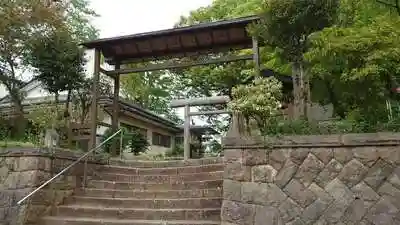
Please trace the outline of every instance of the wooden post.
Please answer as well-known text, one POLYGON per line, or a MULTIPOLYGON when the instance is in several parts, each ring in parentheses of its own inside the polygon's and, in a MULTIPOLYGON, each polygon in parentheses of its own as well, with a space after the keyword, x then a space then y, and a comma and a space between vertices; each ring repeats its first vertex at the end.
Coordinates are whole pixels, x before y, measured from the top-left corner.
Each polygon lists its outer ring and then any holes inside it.
POLYGON ((171 108, 184 107, 184 159, 189 159, 191 154, 190 145, 191 140, 190 127, 190 117, 192 116, 205 115, 209 115, 230 113, 230 112, 223 110, 212 111, 200 112, 190 112, 190 106, 214 105, 221 104, 227 104, 230 100, 229 96, 214 96, 212 97, 200 98, 184 99, 172 100, 170 104, 171 108))
MULTIPOLYGON (((119 127, 119 122, 118 118, 119 114, 119 102, 120 82, 120 77, 117 73, 114 77, 114 90, 113 103, 112 122, 112 133, 118 132, 117 131, 119 127)), ((112 149, 111 154, 112 156, 116 156, 117 154, 117 138, 114 138, 112 141, 112 149)), ((120 64, 119 62, 115 64, 115 69, 118 70, 120 69, 120 64)), ((119 150, 122 151, 122 149, 119 150)))
POLYGON ((89 148, 96 148, 97 131, 97 127, 98 105, 98 85, 100 77, 100 60, 101 56, 100 55, 100 51, 97 49, 95 49, 94 58, 94 72, 93 76, 92 93, 91 117, 91 136, 89 148))
POLYGON ((185 105, 184 110, 184 158, 185 160, 190 158, 190 114, 190 107, 189 105, 185 105))
POLYGON ((256 76, 259 76, 260 74, 260 57, 258 41, 257 37, 252 36, 253 54, 253 58, 255 66, 255 70, 256 76))

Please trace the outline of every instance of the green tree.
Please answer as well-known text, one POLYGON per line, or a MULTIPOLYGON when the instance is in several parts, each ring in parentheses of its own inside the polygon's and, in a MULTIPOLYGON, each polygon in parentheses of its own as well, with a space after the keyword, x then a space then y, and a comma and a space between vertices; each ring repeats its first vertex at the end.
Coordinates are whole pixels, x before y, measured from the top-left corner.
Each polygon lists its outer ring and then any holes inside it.
MULTIPOLYGON (((93 96, 92 94, 93 80, 92 78, 85 78, 81 83, 72 90, 72 100, 74 107, 74 114, 75 112, 74 118, 79 118, 77 122, 84 124, 89 118, 89 114, 91 107, 93 96)), ((112 88, 109 82, 102 76, 98 85, 99 91, 99 96, 108 96, 112 94, 112 88)))
POLYGON ((255 35, 257 35, 269 46, 276 49, 282 59, 292 63, 292 71, 294 95, 295 117, 299 118, 304 116, 307 117, 307 111, 310 99, 308 78, 306 74, 306 66, 304 61, 303 54, 307 51, 308 45, 308 39, 309 35, 333 24, 336 18, 337 9, 339 5, 338 0, 323 0, 319 1, 307 0, 295 1, 297 0, 270 0, 264 1, 260 23, 253 27, 255 35))
POLYGON ((44 1, 40 0, 24 1, 26 0, 15 0, 11 1, 0 1, 0 82, 6 89, 14 106, 16 117, 15 121, 19 122, 15 124, 16 130, 16 136, 23 136, 26 123, 25 121, 22 102, 24 95, 21 90, 25 83, 23 75, 26 68, 22 63, 24 55, 28 53, 26 46, 33 39, 42 33, 45 33, 57 27, 62 25, 62 12, 55 6, 44 1))
MULTIPOLYGON (((244 83, 253 77, 254 74, 250 71, 253 69, 253 62, 249 61, 245 62, 235 62, 218 65, 200 66, 187 69, 173 71, 176 73, 181 85, 180 90, 186 90, 180 94, 184 97, 200 97, 218 95, 227 95, 232 97, 232 89, 236 86, 244 83)), ((252 15, 259 14, 264 0, 216 0, 209 6, 200 8, 191 12, 189 16, 185 17, 181 17, 180 21, 176 25, 177 27, 191 25, 205 22, 209 22, 252 15)), ((267 47, 261 47, 260 51, 262 67, 269 68, 283 74, 290 74, 290 65, 278 57, 277 53, 273 48, 267 47)), ((220 116, 202 116, 205 118, 220 131, 226 131, 228 124, 221 121, 229 121, 229 116, 224 116, 223 120, 220 116)), ((251 54, 251 50, 244 50, 235 52, 229 54, 251 54)), ((214 107, 200 107, 204 110, 216 109, 214 107)), ((227 54, 218 54, 222 56, 227 54)))
MULTIPOLYGON (((247 81, 252 74, 247 71, 253 67, 253 62, 235 62, 222 65, 201 66, 183 70, 177 71, 183 87, 187 90, 186 97, 197 96, 227 95, 231 96, 232 88, 247 81)), ((191 12, 188 17, 182 17, 176 26, 182 26, 191 25, 204 22, 210 22, 219 20, 228 19, 258 14, 262 8, 263 0, 215 0, 209 7, 203 7, 191 12)), ((260 51, 262 63, 264 67, 273 69, 283 74, 287 74, 290 72, 288 64, 287 64, 277 57, 277 52, 273 49, 264 46, 260 51)), ((252 50, 242 50, 233 54, 249 54, 252 50)))
POLYGON ((99 31, 96 27, 92 25, 91 20, 99 16, 94 10, 90 8, 90 0, 67 0, 66 3, 65 12, 65 16, 66 20, 65 21, 72 33, 74 39, 79 42, 83 42, 96 39, 99 35, 99 31))
POLYGON ((0 2, 0 17, 2 18, 0 22, 0 82, 6 89, 14 106, 18 123, 16 124, 17 132, 20 137, 23 134, 25 123, 24 113, 22 103, 25 94, 20 91, 26 82, 26 73, 23 73, 31 66, 25 64, 32 53, 31 48, 29 48, 31 42, 35 42, 59 29, 67 29, 72 31, 73 39, 78 41, 91 39, 97 36, 97 30, 89 23, 90 17, 95 16, 94 12, 88 8, 89 2, 85 0, 57 1, 30 0, 32 1, 20 0, 8 0, 0 2))
POLYGON ((68 31, 61 30, 57 30, 44 37, 39 38, 31 42, 31 51, 27 59, 28 63, 35 68, 36 75, 36 79, 40 81, 48 91, 56 96, 55 100, 57 104, 59 101, 58 97, 60 92, 67 91, 67 100, 65 106, 65 117, 68 118, 68 112, 69 104, 71 100, 72 90, 77 87, 83 82, 85 74, 84 67, 85 62, 83 49, 79 48, 77 43, 73 38, 68 31))
POLYGON ((336 26, 326 29, 311 36, 311 48, 305 55, 311 67, 311 74, 314 81, 325 84, 327 91, 318 90, 317 100, 321 102, 332 103, 337 115, 343 118, 348 117, 358 120, 367 120, 372 123, 387 119, 386 112, 386 100, 398 101, 400 97, 389 90, 394 87, 398 87, 399 83, 400 50, 398 44, 400 40, 400 19, 394 10, 386 8, 373 0, 364 0, 363 4, 353 5, 346 1, 342 2, 341 9, 351 9, 352 15, 346 23, 340 23, 336 26))
POLYGON ((389 7, 394 8, 397 12, 397 13, 400 17, 400 1, 398 0, 388 0, 390 1, 382 0, 377 0, 377 2, 389 7))
POLYGON ((178 123, 182 122, 176 114, 174 110, 169 107, 170 102, 176 95, 176 90, 175 78, 174 74, 170 73, 166 71, 154 71, 152 72, 146 72, 129 74, 121 77, 122 92, 126 97, 142 107, 150 110, 156 113, 174 121, 178 123))

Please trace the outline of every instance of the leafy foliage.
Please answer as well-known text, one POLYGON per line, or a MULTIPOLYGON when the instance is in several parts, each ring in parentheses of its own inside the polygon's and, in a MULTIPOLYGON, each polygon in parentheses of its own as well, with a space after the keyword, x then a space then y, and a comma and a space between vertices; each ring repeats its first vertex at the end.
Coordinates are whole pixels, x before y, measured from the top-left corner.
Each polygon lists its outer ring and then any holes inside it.
POLYGON ((127 134, 130 138, 129 148, 132 153, 134 153, 134 155, 138 155, 147 151, 149 146, 149 144, 147 140, 140 132, 133 131, 127 134))
POLYGON ((166 157, 183 157, 184 155, 184 150, 183 145, 176 145, 175 147, 170 150, 168 150, 165 154, 166 157))
MULTIPOLYGON (((176 78, 179 79, 180 86, 177 90, 182 90, 179 97, 202 97, 220 95, 227 95, 232 97, 232 89, 238 85, 243 84, 252 79, 254 74, 248 71, 254 68, 253 62, 242 62, 234 62, 218 65, 200 66, 182 70, 175 70, 176 78)), ((263 4, 263 0, 214 0, 210 6, 200 8, 191 12, 189 16, 185 17, 181 17, 180 21, 176 24, 177 27, 219 20, 228 19, 252 15, 259 13, 263 4)), ((262 47, 260 51, 263 66, 283 74, 290 74, 290 67, 287 63, 283 61, 277 56, 277 52, 269 47, 262 47)), ((227 129, 230 116, 202 116, 219 131, 224 133, 227 129)), ((204 56, 200 59, 208 59, 219 56, 249 54, 251 54, 251 50, 240 51, 204 56)), ((215 107, 201 107, 202 110, 222 109, 220 105, 215 107)), ((191 57, 183 60, 195 60, 199 57, 191 57)))
POLYGON ((84 66, 85 62, 83 49, 78 49, 78 43, 70 35, 69 31, 54 31, 47 37, 41 37, 31 43, 31 52, 27 59, 30 65, 34 67, 37 74, 36 79, 40 81, 49 92, 54 93, 57 97, 60 92, 71 90, 77 86, 79 86, 84 79, 84 66))
POLYGON ((25 83, 22 75, 25 68, 21 60, 28 52, 26 47, 28 43, 38 35, 46 32, 62 24, 61 13, 59 9, 52 5, 47 5, 44 1, 38 0, 27 1, 23 0, 15 0, 11 1, 0 1, 0 18, 2 18, 0 22, 0 83, 4 85, 9 94, 11 102, 12 102, 16 113, 16 118, 19 122, 15 124, 17 137, 23 135, 26 123, 25 121, 22 102, 24 95, 21 90, 25 83))
POLYGON ((212 140, 208 145, 209 148, 207 153, 210 155, 218 155, 223 151, 223 147, 222 147, 221 143, 216 140, 212 140))
MULTIPOLYGON (((91 78, 85 78, 81 83, 72 90, 72 100, 74 107, 74 111, 76 114, 75 118, 79 118, 78 123, 84 124, 85 120, 88 119, 89 114, 93 97, 92 95, 93 79, 91 78)), ((110 83, 105 78, 101 77, 98 86, 99 96, 107 96, 112 93, 112 89, 110 83)))
POLYGON ((307 49, 307 39, 309 35, 333 24, 338 6, 338 0, 319 0, 321 1, 307 0, 298 1, 294 0, 268 0, 264 2, 261 17, 261 22, 253 27, 255 34, 259 36, 266 44, 274 48, 278 48, 281 56, 291 62, 298 62, 302 60, 302 55, 307 49))
MULTIPOLYGON (((181 71, 177 71, 181 79, 182 89, 188 91, 184 93, 188 96, 194 96, 198 97, 202 96, 223 95, 231 96, 232 88, 247 81, 253 75, 245 71, 253 68, 253 62, 233 62, 222 65, 215 65, 196 67, 181 71)), ((215 0, 209 7, 203 7, 191 12, 188 17, 182 17, 177 26, 182 26, 225 19, 228 19, 258 14, 263 6, 263 0, 215 0)), ((263 65, 267 68, 270 68, 283 74, 290 74, 290 67, 277 56, 277 52, 273 49, 267 47, 260 50, 263 65)), ((238 52, 228 53, 224 54, 250 54, 252 50, 244 50, 238 52)), ((213 54, 204 58, 215 57, 213 54)))
POLYGON ((174 110, 169 107, 169 103, 175 95, 177 89, 176 87, 174 74, 169 73, 165 71, 153 71, 151 72, 135 73, 126 75, 121 78, 122 91, 125 96, 129 99, 133 101, 137 104, 144 108, 152 111, 169 119, 178 123, 182 123, 174 110))
POLYGON ((306 73, 307 69, 303 59, 303 53, 307 51, 308 45, 308 39, 309 35, 333 24, 336 14, 339 0, 323 0, 319 1, 307 0, 298 1, 294 0, 265 0, 263 6, 261 16, 261 20, 255 25, 251 26, 250 30, 254 35, 259 37, 265 44, 275 50, 281 60, 292 63, 292 72, 294 104, 294 118, 309 117, 308 112, 310 100, 309 81, 306 73))
POLYGON ((377 0, 377 2, 384 5, 388 7, 390 7, 396 10, 398 15, 400 16, 400 1, 398 0, 377 0))
MULTIPOLYGON (((379 5, 375 9, 381 14, 374 17, 370 16, 370 9, 356 8, 355 14, 359 19, 341 26, 333 26, 311 36, 311 48, 305 55, 311 68, 310 72, 315 83, 314 94, 316 101, 333 104, 336 115, 342 118, 348 118, 358 120, 366 120, 373 124, 387 119, 386 100, 398 102, 400 100, 398 94, 393 93, 391 89, 399 85, 400 49, 398 45, 400 38, 399 28, 400 18, 392 15, 390 11, 383 12, 379 5), (326 88, 318 89, 318 84, 324 84, 326 88)), ((369 5, 374 4, 370 0, 369 5)))
POLYGON ((242 113, 245 118, 250 119, 254 119, 257 123, 259 129, 263 130, 267 125, 268 120, 275 117, 280 115, 281 101, 282 94, 281 89, 282 89, 282 85, 276 78, 272 77, 266 78, 256 78, 251 85, 240 85, 233 89, 233 100, 229 102, 228 107, 233 111, 237 111, 242 113))
MULTIPOLYGON (((115 140, 116 146, 116 155, 119 155, 121 152, 121 146, 123 150, 124 149, 129 145, 129 141, 130 141, 129 137, 122 134, 126 133, 127 131, 126 129, 122 128, 123 130, 120 134, 115 136, 110 140, 103 145, 103 150, 107 153, 111 153, 112 149, 112 145, 115 140), (122 139, 122 143, 121 145, 121 140, 122 139), (123 135, 122 138, 120 136, 123 135)), ((109 138, 114 134, 113 130, 110 128, 108 128, 104 133, 102 137, 102 142, 103 142, 109 138)))
MULTIPOLYGON (((119 135, 116 136, 111 140, 105 143, 104 148, 103 148, 105 152, 110 153, 111 151, 113 140, 115 140, 117 145, 116 148, 116 153, 117 155, 121 154, 121 146, 123 150, 124 149, 129 149, 134 155, 138 155, 147 151, 149 146, 149 144, 147 140, 140 132, 134 131, 129 131, 129 130, 125 128, 120 128, 123 129, 122 134, 121 132, 122 138, 122 145, 120 144, 121 142, 121 136, 119 135)), ((114 134, 111 128, 110 128, 105 131, 105 132, 103 136, 103 141, 104 141, 114 134)))
POLYGON ((30 110, 28 117, 32 124, 37 127, 41 130, 50 129, 55 129, 59 128, 63 125, 62 120, 63 116, 63 110, 61 106, 55 103, 51 103, 46 107, 40 106, 36 106, 31 112, 30 110))
MULTIPOLYGON (((2 18, 0 22, 0 83, 5 86, 15 110, 18 123, 14 124, 19 135, 23 134, 25 129, 25 120, 22 102, 25 94, 21 90, 26 83, 26 75, 25 71, 35 67, 39 71, 42 76, 50 71, 48 69, 52 66, 50 62, 44 63, 44 59, 53 53, 57 59, 66 59, 61 55, 69 55, 71 50, 67 47, 82 40, 86 40, 96 37, 98 32, 89 22, 90 18, 96 14, 88 7, 89 3, 87 0, 55 1, 32 0, 28 1, 24 0, 8 0, 0 2, 0 17, 2 18), (54 34, 59 34, 59 31, 69 31, 69 37, 76 41, 71 42, 66 36, 63 36, 65 42, 54 42, 54 34), (56 43, 58 48, 64 50, 58 52, 51 48, 51 53, 41 50, 49 50, 49 46, 55 46, 56 43), (32 50, 32 42, 35 48, 32 50), (37 59, 41 59, 40 64, 37 59)), ((58 63, 52 67, 61 67, 58 63)), ((51 81, 51 76, 45 80, 51 81)), ((65 66, 62 70, 69 70, 65 66)), ((60 68, 52 73, 56 74, 60 68)), ((76 49, 75 45, 72 50, 76 49)), ((67 67, 75 67, 71 65, 67 67)))
POLYGON ((91 24, 92 19, 99 16, 94 10, 90 8, 90 0, 68 0, 66 4, 65 11, 65 15, 66 21, 65 21, 71 31, 73 37, 76 41, 81 42, 97 39, 99 35, 99 30, 91 24))
POLYGON ((274 123, 272 123, 264 129, 263 134, 268 136, 291 135, 320 135, 335 134, 358 133, 370 133, 386 131, 395 132, 400 132, 400 117, 396 117, 395 119, 385 122, 381 122, 376 124, 372 124, 368 121, 341 120, 323 121, 320 122, 303 120, 279 120, 274 123))

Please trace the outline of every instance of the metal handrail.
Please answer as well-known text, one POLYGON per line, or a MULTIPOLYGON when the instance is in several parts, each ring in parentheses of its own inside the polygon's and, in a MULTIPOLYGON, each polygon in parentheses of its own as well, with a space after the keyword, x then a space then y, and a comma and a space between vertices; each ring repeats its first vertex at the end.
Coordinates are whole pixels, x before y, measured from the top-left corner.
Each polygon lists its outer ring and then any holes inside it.
MULTIPOLYGON (((95 147, 89 151, 79 158, 74 162, 57 174, 47 181, 20 200, 16 203, 19 205, 38 191, 54 180, 78 163, 83 159, 87 157, 90 154, 94 152, 101 147, 106 143, 113 138, 118 134, 122 132, 122 129, 120 129, 112 135, 95 147)), ((83 181, 85 187, 86 178, 86 174, 87 158, 85 161, 84 176, 83 181)))

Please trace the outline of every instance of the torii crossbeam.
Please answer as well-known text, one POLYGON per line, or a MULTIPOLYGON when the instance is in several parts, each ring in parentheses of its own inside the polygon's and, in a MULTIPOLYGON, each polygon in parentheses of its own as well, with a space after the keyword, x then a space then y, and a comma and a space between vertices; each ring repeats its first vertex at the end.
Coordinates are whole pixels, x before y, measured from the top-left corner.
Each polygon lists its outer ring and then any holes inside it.
POLYGON ((193 106, 217 105, 223 104, 227 104, 230 100, 229 96, 215 96, 211 97, 202 98, 182 99, 172 100, 170 106, 173 108, 184 107, 184 159, 188 159, 190 155, 190 124, 191 116, 209 115, 224 114, 228 114, 231 112, 224 110, 205 111, 195 112, 190 112, 190 107, 193 106))

